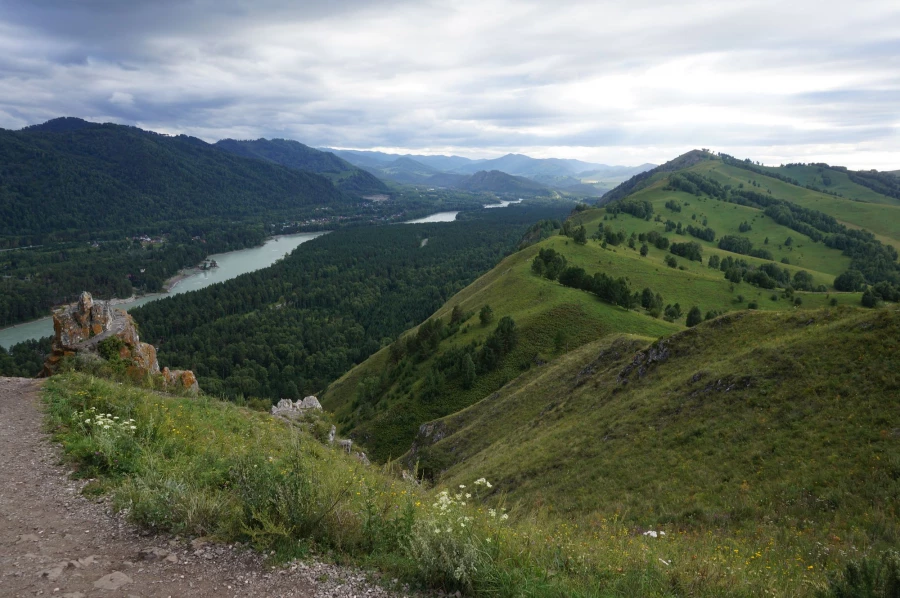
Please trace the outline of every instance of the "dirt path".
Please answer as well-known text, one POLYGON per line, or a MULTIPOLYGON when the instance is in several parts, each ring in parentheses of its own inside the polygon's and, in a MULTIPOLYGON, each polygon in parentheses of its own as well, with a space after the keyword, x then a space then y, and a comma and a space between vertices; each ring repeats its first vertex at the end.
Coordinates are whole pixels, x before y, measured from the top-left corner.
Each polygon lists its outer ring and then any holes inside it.
POLYGON ((62 596, 67 598, 104 597, 254 596, 279 597, 394 597, 399 596, 367 583, 361 573, 324 564, 294 564, 284 568, 267 567, 259 556, 250 551, 225 545, 193 544, 165 537, 147 536, 114 515, 105 503, 88 500, 79 493, 84 483, 70 480, 60 462, 59 451, 42 431, 42 416, 38 381, 18 378, 0 378, 0 596, 62 596))

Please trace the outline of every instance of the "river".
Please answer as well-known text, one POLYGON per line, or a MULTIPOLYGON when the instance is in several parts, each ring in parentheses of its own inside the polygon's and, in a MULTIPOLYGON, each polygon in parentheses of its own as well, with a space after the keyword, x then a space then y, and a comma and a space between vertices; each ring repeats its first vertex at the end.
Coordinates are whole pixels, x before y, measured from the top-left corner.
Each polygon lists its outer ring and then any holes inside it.
MULTIPOLYGON (((117 302, 116 308, 127 310, 166 297, 201 289, 216 283, 225 281, 243 274, 267 267, 303 243, 327 233, 326 232, 302 233, 274 237, 266 241, 262 246, 209 256, 209 260, 215 260, 219 267, 208 270, 191 269, 186 272, 186 276, 175 282, 167 293, 156 293, 145 295, 134 300, 117 302)), ((13 345, 23 341, 53 335, 52 317, 47 317, 0 330, 0 345, 7 349, 13 345)))
MULTIPOLYGON (((323 231, 280 236, 269 239, 262 246, 209 256, 208 260, 215 260, 219 267, 203 271, 196 269, 186 270, 186 275, 175 283, 167 293, 155 293, 146 295, 133 300, 117 301, 116 308, 128 310, 162 298, 201 289, 216 283, 226 281, 240 275, 267 267, 303 243, 327 233, 323 231)), ((53 334, 52 316, 5 328, 0 330, 0 346, 8 349, 13 345, 26 340, 42 338, 53 334)), ((422 218, 405 221, 404 224, 451 222, 455 221, 458 211, 436 213, 422 218)), ((503 201, 499 204, 488 204, 485 208, 505 207, 523 201, 503 201)))
MULTIPOLYGON (((460 211, 449 211, 436 213, 422 218, 405 221, 402 224, 436 223, 445 222, 454 222, 460 211)), ((498 200, 499 203, 483 205, 483 208, 500 208, 521 203, 524 199, 520 198, 516 200, 498 200)))

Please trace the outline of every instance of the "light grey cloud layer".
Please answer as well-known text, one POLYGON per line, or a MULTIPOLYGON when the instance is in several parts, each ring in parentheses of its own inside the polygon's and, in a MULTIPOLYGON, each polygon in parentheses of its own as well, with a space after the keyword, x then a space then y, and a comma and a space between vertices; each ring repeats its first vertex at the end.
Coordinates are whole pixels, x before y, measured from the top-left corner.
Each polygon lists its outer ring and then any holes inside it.
POLYGON ((515 152, 616 163, 660 162, 693 147, 707 147, 768 162, 822 160, 854 167, 900 169, 900 4, 896 0, 822 1, 731 0, 727 2, 638 0, 605 2, 481 0, 432 1, 390 0, 293 1, 289 0, 0 0, 0 127, 17 128, 63 115, 125 123, 165 132, 190 134, 209 140, 223 138, 290 137, 312 145, 487 156, 515 152))

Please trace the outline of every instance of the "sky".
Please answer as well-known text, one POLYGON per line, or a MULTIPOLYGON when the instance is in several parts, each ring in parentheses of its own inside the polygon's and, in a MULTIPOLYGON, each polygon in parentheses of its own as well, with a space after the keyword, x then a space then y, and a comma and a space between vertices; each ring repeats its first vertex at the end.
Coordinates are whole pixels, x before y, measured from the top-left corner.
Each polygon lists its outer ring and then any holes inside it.
POLYGON ((629 165, 664 162, 690 149, 703 147, 770 164, 823 161, 853 168, 900 169, 900 3, 896 0, 691 1, 441 0, 0 0, 0 128, 16 129, 63 115, 131 125, 160 132, 189 134, 208 140, 286 137, 314 146, 462 156, 483 158, 512 153, 629 165))

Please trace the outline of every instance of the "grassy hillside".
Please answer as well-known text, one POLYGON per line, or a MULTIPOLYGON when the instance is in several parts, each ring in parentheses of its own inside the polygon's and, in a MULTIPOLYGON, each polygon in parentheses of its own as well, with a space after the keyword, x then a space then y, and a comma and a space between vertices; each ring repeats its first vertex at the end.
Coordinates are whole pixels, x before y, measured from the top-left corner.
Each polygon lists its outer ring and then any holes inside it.
MULTIPOLYGON (((833 304, 859 304, 859 293, 797 292, 789 296, 781 289, 763 289, 744 282, 734 284, 725 279, 722 271, 707 267, 708 256, 736 256, 704 241, 704 263, 678 258, 676 269, 665 264, 671 253, 653 248, 645 256, 627 244, 602 246, 596 239, 580 244, 568 237, 556 234, 505 259, 487 274, 455 296, 431 317, 446 324, 445 337, 431 354, 399 359, 387 347, 330 385, 324 396, 324 405, 335 412, 343 430, 367 447, 376 459, 383 460, 405 454, 418 427, 426 421, 452 413, 471 405, 537 364, 612 333, 630 333, 654 338, 683 328, 689 308, 698 307, 702 314, 726 312, 754 305, 762 311, 818 308, 833 304), (570 266, 581 267, 590 275, 601 272, 614 278, 625 277, 634 293, 648 288, 662 296, 664 305, 680 304, 681 314, 669 321, 652 317, 645 308, 626 309, 606 303, 589 293, 534 274, 530 266, 539 250, 553 249, 565 257, 570 266), (469 346, 481 347, 493 332, 498 319, 511 316, 519 330, 519 342, 495 370, 480 374, 471 388, 465 388, 445 362, 469 346), (489 325, 481 325, 478 313, 487 304, 496 318, 489 325), (466 317, 452 326, 454 307, 466 317), (441 387, 436 392, 430 387, 439 382, 441 387)), ((798 242, 777 251, 800 265, 778 264, 792 274, 802 270, 810 274, 813 284, 829 287, 837 274, 845 270, 849 261, 836 250, 799 241, 800 235, 773 222, 755 221, 751 209, 728 204, 714 205, 695 201, 679 214, 690 223, 691 208, 708 214, 709 223, 725 234, 745 219, 753 222, 762 245, 763 235, 781 239, 793 234, 798 242)), ((665 232, 664 224, 620 214, 611 220, 603 208, 578 212, 569 219, 572 228, 583 224, 590 235, 602 225, 635 234, 652 230, 665 232)), ((638 195, 660 204, 671 199, 672 194, 650 186, 638 195)), ((764 264, 768 260, 738 255, 754 266, 764 264)), ((693 238, 670 233, 672 241, 689 241, 693 238)), ((689 205, 694 197, 684 196, 689 205)))
MULTIPOLYGON (((680 329, 678 325, 644 316, 632 311, 609 305, 588 294, 533 275, 529 264, 541 245, 519 252, 503 260, 495 268, 449 300, 432 318, 450 322, 453 307, 458 306, 467 317, 457 325, 457 331, 443 340, 435 353, 423 359, 406 358, 401 365, 392 362, 389 348, 385 348, 329 386, 323 397, 323 405, 335 413, 344 430, 366 446, 375 458, 382 460, 406 453, 420 423, 462 409, 487 395, 535 364, 604 335, 616 332, 635 331, 654 337, 680 329), (447 380, 439 396, 423 401, 421 395, 427 374, 442 355, 473 343, 483 344, 503 316, 513 317, 519 332, 519 343, 495 370, 480 376, 471 389, 463 389, 457 381, 447 380), (478 312, 487 304, 494 312, 494 321, 481 325, 478 312), (378 389, 361 400, 361 387, 374 384, 378 389)), ((555 236, 545 243, 558 243, 555 236)))
MULTIPOLYGON (((811 596, 828 584, 826 575, 869 548, 863 544, 847 547, 865 532, 838 537, 839 525, 827 530, 815 526, 821 519, 816 512, 800 526, 778 532, 769 523, 743 535, 711 528, 699 531, 669 524, 654 527, 655 536, 646 535, 646 527, 627 522, 623 512, 608 511, 586 520, 540 516, 512 506, 489 479, 467 480, 455 491, 427 489, 370 466, 323 441, 328 429, 327 415, 308 414, 293 423, 205 397, 187 399, 83 374, 71 373, 51 378, 42 391, 48 408, 48 428, 63 447, 77 477, 90 479, 83 492, 90 496, 109 494, 113 508, 121 509, 132 522, 149 529, 253 547, 267 555, 273 565, 297 557, 316 556, 381 569, 384 580, 397 579, 422 587, 475 596, 611 598, 620 596, 701 597, 811 596)), ((864 466, 882 479, 891 462, 882 442, 875 445, 864 466)), ((887 542, 893 528, 882 527, 887 542)), ((875 522, 882 511, 868 511, 875 522)), ((803 495, 802 504, 819 504, 803 495)), ((865 490, 879 487, 868 480, 865 490)))
POLYGON ((818 188, 830 193, 836 193, 846 198, 859 201, 892 205, 900 205, 900 200, 886 196, 856 182, 852 181, 848 172, 843 169, 836 169, 824 164, 789 164, 778 167, 760 167, 764 170, 794 179, 802 186, 808 186, 818 188))
POLYGON ((470 408, 436 423, 444 437, 432 445, 428 436, 419 438, 419 452, 452 465, 441 480, 449 485, 469 477, 486 476, 511 499, 552 506, 553 510, 583 514, 618 511, 628 520, 644 527, 670 523, 687 529, 714 523, 736 529, 752 527, 765 520, 788 528, 812 526, 855 542, 900 540, 900 526, 891 513, 896 508, 900 413, 899 311, 894 308, 871 311, 856 307, 786 313, 734 312, 654 343, 629 335, 610 335, 532 372, 470 408))
POLYGON ((727 165, 718 160, 709 160, 697 166, 694 170, 698 173, 708 175, 723 184, 730 184, 736 187, 742 183, 748 189, 771 191, 775 197, 782 198, 804 207, 821 211, 830 215, 849 226, 866 229, 876 234, 881 241, 900 248, 900 205, 890 198, 883 196, 880 202, 874 203, 848 200, 801 187, 779 180, 727 165), (759 187, 752 187, 752 181, 756 181, 759 187))

